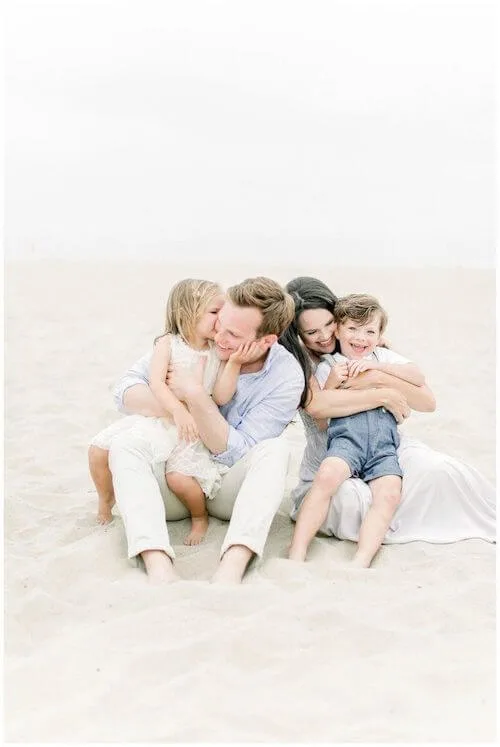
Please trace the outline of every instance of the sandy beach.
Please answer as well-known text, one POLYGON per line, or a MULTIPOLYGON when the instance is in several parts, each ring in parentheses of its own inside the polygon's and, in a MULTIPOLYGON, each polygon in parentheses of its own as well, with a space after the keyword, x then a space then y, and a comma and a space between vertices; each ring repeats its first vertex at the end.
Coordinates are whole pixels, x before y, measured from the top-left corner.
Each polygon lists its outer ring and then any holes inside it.
POLYGON ((403 431, 478 468, 491 482, 495 482, 495 353, 493 335, 495 292, 493 271, 452 268, 386 270, 313 266, 171 265, 149 262, 66 262, 33 260, 6 265, 5 528, 5 739, 14 742, 481 742, 495 739, 495 546, 478 539, 440 546, 421 542, 384 547, 368 572, 343 569, 353 544, 317 537, 303 567, 284 559, 293 526, 288 516, 290 491, 296 483, 304 441, 300 420, 286 430, 292 453, 286 491, 263 557, 251 567, 240 588, 209 585, 226 525, 212 518, 205 543, 189 549, 182 544, 188 520, 170 524, 182 582, 161 588, 148 586, 144 573, 127 559, 122 521, 116 508, 114 522, 106 529, 96 524, 96 495, 87 472, 86 451, 91 436, 116 419, 110 386, 130 364, 146 352, 162 329, 166 297, 173 282, 188 275, 220 280, 224 287, 254 274, 267 274, 283 283, 298 274, 318 275, 338 294, 366 291, 377 295, 389 314, 388 337, 393 348, 421 365, 439 405, 435 414, 412 414, 403 431))

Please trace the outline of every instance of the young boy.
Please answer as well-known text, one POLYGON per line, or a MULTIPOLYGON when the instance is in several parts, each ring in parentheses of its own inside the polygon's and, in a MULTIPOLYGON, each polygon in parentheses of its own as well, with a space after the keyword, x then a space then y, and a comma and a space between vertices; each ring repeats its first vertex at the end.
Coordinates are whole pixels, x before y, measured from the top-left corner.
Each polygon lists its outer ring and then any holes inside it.
MULTIPOLYGON (((399 443, 396 421, 392 414, 380 407, 375 409, 335 419, 318 421, 320 429, 328 428, 327 455, 320 467, 310 490, 306 495, 299 512, 289 554, 290 559, 304 561, 310 542, 326 518, 331 497, 345 480, 351 477, 359 477, 369 484, 372 494, 372 503, 361 525, 358 546, 353 562, 356 566, 369 567, 384 538, 401 497, 402 473, 396 453, 399 443)), ((349 379, 368 369, 379 369, 418 386, 424 385, 424 377, 415 365, 403 357, 379 345, 387 323, 387 314, 374 297, 363 294, 353 294, 337 300, 334 311, 337 341, 341 352, 324 356, 316 371, 316 379, 321 388, 340 388, 349 379)))

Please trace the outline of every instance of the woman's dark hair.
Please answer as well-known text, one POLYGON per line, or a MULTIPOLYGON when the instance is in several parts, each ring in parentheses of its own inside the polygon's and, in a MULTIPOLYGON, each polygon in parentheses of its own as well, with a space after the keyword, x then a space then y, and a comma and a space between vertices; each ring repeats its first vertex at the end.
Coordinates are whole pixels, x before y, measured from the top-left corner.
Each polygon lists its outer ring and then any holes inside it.
POLYGON ((320 280, 310 277, 298 277, 291 280, 284 288, 293 299, 295 306, 295 313, 293 321, 278 340, 298 361, 302 368, 305 378, 305 387, 301 397, 300 406, 304 408, 307 404, 309 388, 308 382, 312 373, 312 368, 309 356, 301 340, 298 324, 298 318, 303 311, 314 309, 325 309, 333 315, 337 298, 327 286, 320 280))

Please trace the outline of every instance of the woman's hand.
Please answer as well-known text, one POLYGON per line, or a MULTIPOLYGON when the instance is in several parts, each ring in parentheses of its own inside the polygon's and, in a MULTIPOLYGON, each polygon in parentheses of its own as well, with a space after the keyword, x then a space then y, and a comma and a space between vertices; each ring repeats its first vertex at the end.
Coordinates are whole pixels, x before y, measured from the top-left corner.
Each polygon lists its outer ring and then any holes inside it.
POLYGON ((192 416, 184 405, 181 405, 173 411, 172 416, 177 429, 178 437, 179 441, 191 442, 196 441, 199 437, 198 429, 192 416))
POLYGON ((411 412, 405 396, 395 389, 387 388, 387 389, 378 389, 379 394, 382 394, 382 406, 387 410, 392 413, 398 424, 402 424, 411 412))

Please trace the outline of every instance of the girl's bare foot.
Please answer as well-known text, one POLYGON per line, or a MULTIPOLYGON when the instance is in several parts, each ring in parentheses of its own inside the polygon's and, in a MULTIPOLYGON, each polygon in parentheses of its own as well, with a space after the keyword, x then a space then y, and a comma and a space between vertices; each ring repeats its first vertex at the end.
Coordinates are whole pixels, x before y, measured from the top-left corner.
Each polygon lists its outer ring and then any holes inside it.
POLYGON ((103 496, 99 495, 98 509, 97 522, 102 525, 105 525, 113 521, 112 508, 115 503, 114 495, 109 495, 103 496))
POLYGON ((203 539, 207 531, 209 522, 208 513, 200 517, 191 517, 191 530, 184 540, 184 544, 189 545, 195 545, 200 543, 203 539))

